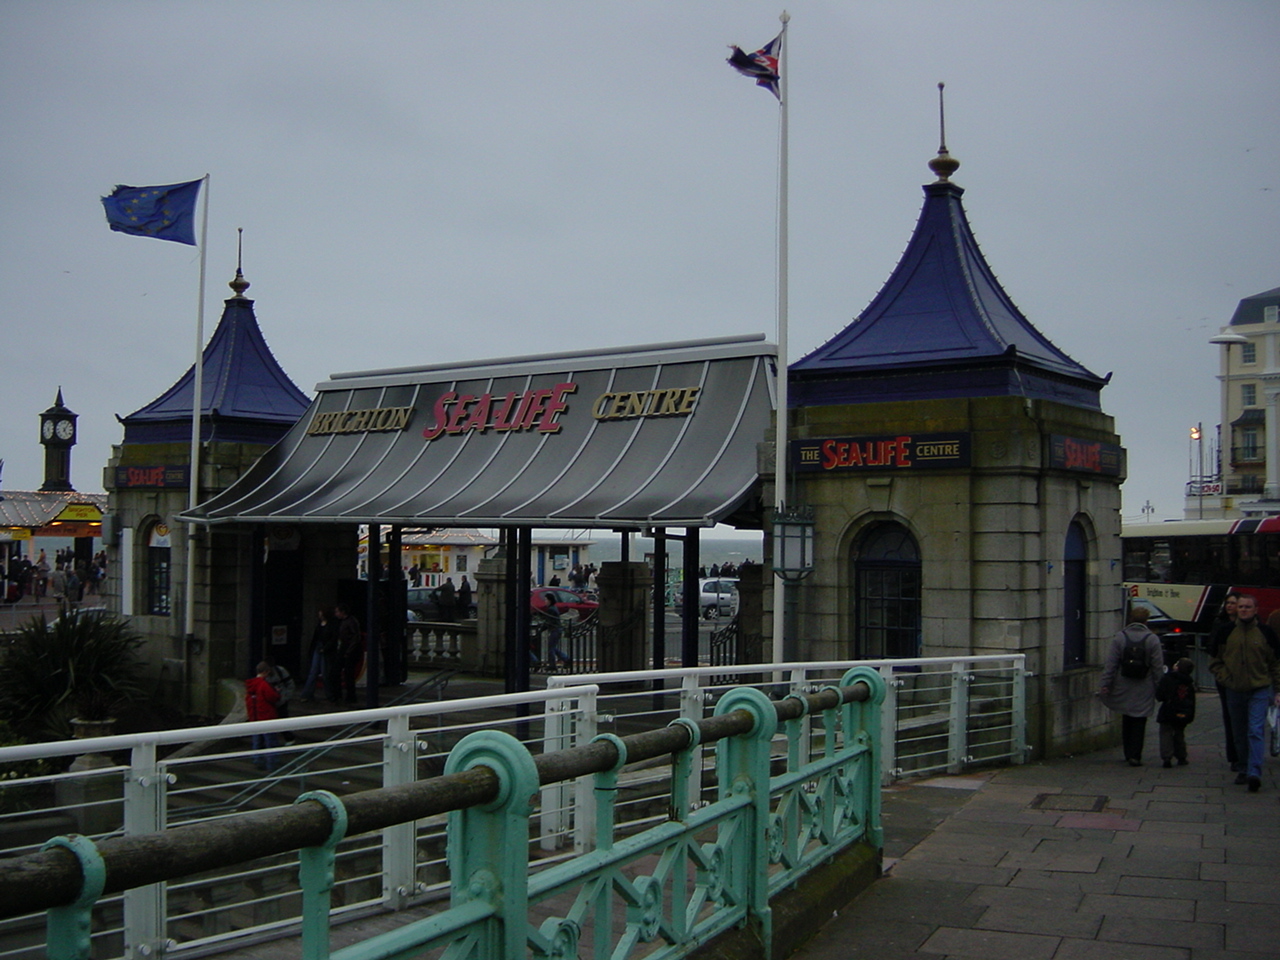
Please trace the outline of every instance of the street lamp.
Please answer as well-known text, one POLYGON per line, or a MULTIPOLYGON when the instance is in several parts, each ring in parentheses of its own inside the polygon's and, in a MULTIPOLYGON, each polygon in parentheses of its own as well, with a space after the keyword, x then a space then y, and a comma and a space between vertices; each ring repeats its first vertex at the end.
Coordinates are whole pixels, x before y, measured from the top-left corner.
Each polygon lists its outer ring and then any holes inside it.
POLYGON ((1198 457, 1198 462, 1196 480, 1196 492, 1199 505, 1199 518, 1203 520, 1204 508, 1204 498, 1205 494, 1203 472, 1203 454, 1202 423, 1198 423, 1190 428, 1190 439, 1197 443, 1198 457))
POLYGON ((786 582, 799 582, 813 570, 814 511, 812 507, 798 507, 788 508, 783 504, 775 511, 773 525, 773 571, 786 582))
POLYGON ((1233 344, 1246 344, 1250 342, 1249 338, 1234 332, 1220 333, 1209 339, 1209 343, 1223 346, 1221 405, 1218 446, 1219 478, 1222 488, 1219 501, 1222 506, 1225 518, 1227 485, 1226 483, 1227 467, 1231 437, 1228 421, 1230 366, 1230 349, 1233 344))

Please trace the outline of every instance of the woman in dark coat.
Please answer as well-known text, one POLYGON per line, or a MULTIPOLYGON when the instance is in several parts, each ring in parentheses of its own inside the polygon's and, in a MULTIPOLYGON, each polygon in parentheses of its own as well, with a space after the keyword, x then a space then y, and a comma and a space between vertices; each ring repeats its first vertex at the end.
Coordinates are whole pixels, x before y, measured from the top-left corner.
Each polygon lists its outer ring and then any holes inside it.
POLYGON ((1122 741, 1125 760, 1132 766, 1140 766, 1147 722, 1155 706, 1155 690, 1163 670, 1163 651, 1160 639, 1146 625, 1150 610, 1135 606, 1130 612, 1127 626, 1113 638, 1102 677, 1098 698, 1106 707, 1122 714, 1122 741), (1140 677, 1128 677, 1120 670, 1125 648, 1131 641, 1140 644, 1145 656, 1146 670, 1140 677))

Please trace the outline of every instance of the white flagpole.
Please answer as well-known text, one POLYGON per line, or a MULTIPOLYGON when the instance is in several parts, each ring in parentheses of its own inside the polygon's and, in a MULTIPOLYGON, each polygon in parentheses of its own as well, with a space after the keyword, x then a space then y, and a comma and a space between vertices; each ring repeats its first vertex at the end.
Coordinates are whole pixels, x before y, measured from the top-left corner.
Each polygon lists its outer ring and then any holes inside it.
MULTIPOLYGON (((203 186, 202 219, 200 247, 193 395, 192 432, 191 439, 188 510, 197 507, 199 492, 200 452, 203 374, 203 345, 204 309, 207 251, 207 234, 210 176, 206 173, 203 186)), ((196 554, 195 523, 188 523, 186 531, 186 593, 184 607, 184 634, 189 641, 195 638, 195 577, 196 554)))
MULTIPOLYGON (((788 132, 787 109, 788 70, 785 63, 788 48, 787 27, 791 16, 784 10, 780 16, 782 26, 778 65, 780 116, 777 295, 777 346, 778 352, 776 385, 777 407, 775 418, 775 515, 784 509, 786 496, 788 415, 788 355, 787 334, 788 312, 788 132)), ((772 659, 775 664, 785 660, 784 642, 786 581, 779 574, 774 573, 774 586, 772 659)))

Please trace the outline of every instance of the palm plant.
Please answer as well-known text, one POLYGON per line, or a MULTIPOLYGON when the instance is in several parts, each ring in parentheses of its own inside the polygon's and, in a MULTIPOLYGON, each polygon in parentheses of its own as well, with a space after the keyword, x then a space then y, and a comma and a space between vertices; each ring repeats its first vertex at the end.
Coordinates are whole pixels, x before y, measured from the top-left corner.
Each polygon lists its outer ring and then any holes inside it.
POLYGON ((102 611, 69 611, 51 622, 40 616, 23 624, 9 647, 0 653, 0 718, 31 735, 63 737, 70 732, 70 719, 103 720, 111 718, 118 709, 141 697, 137 651, 143 641, 126 620, 102 611))

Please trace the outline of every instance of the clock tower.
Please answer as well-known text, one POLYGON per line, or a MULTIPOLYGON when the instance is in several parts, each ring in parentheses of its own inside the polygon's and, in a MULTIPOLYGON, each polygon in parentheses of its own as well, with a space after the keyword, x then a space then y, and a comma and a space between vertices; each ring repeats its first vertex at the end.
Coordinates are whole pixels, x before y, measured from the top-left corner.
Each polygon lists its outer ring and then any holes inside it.
POLYGON ((60 386, 54 405, 40 414, 41 443, 45 446, 45 479, 40 489, 44 491, 70 491, 74 489, 71 483, 70 474, 71 447, 76 443, 76 415, 64 405, 60 386))

